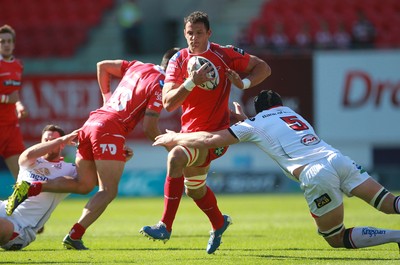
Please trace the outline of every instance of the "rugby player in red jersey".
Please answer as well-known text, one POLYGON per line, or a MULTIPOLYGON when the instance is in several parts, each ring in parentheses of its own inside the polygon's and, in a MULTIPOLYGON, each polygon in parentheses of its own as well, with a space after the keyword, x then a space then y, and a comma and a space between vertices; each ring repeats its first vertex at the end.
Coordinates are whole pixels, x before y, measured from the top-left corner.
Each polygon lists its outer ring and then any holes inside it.
POLYGON ((74 224, 70 231, 63 240, 63 245, 68 249, 84 250, 89 249, 83 244, 82 237, 88 227, 98 219, 118 193, 118 186, 127 158, 132 157, 132 151, 125 146, 126 137, 143 118, 143 126, 145 135, 153 141, 160 132, 158 125, 159 116, 162 109, 162 89, 164 84, 165 70, 169 60, 179 49, 174 48, 167 51, 164 55, 160 66, 135 60, 131 61, 119 60, 107 60, 97 63, 97 76, 104 103, 102 107, 92 112, 78 134, 78 146, 76 160, 78 175, 77 179, 63 177, 43 182, 18 182, 13 193, 8 200, 7 214, 10 215, 27 197, 38 195, 41 191, 87 194, 98 184, 100 188, 87 203, 78 222, 74 224), (112 94, 110 83, 111 76, 122 79, 112 94))
MULTIPOLYGON (((230 125, 229 96, 232 84, 241 89, 247 89, 260 83, 271 74, 271 70, 266 62, 233 46, 223 46, 210 42, 211 32, 208 16, 205 12, 196 11, 184 18, 184 35, 187 41, 188 47, 180 50, 169 62, 163 92, 163 106, 169 112, 181 107, 183 113, 181 117, 181 132, 212 131, 227 129, 230 125), (198 69, 193 68, 189 65, 190 57, 199 56, 208 61, 198 69), (211 81, 217 86, 208 90, 200 87, 206 81, 211 81), (244 79, 240 78, 239 73, 247 75, 244 79)), ((210 254, 214 253, 220 245, 222 235, 232 221, 230 217, 221 213, 218 207, 216 198, 213 191, 205 184, 211 161, 223 155, 228 147, 208 149, 189 148, 184 146, 176 146, 169 152, 167 164, 167 174, 164 189, 164 211, 160 222, 156 225, 143 227, 140 232, 152 239, 166 241, 170 238, 174 219, 177 212, 184 187, 186 193, 208 217, 211 223, 212 231, 206 250, 210 254)))
POLYGON ((20 100, 19 96, 19 92, 21 88, 22 79, 23 65, 21 61, 16 59, 13 54, 15 47, 16 34, 13 28, 7 24, 0 27, 0 156, 4 158, 4 160, 12 175, 16 180, 19 172, 18 160, 19 156, 25 149, 22 134, 19 125, 19 118, 23 118, 27 116, 27 110, 20 100))

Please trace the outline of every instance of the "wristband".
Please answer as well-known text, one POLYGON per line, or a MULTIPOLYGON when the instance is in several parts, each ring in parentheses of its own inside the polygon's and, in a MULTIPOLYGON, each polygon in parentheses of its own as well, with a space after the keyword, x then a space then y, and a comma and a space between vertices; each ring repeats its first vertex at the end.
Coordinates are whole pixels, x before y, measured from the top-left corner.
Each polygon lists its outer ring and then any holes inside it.
POLYGON ((183 84, 184 88, 189 91, 192 91, 193 89, 196 85, 193 81, 192 78, 189 78, 185 80, 183 84))
POLYGON ((251 85, 251 81, 247 78, 243 79, 242 78, 243 85, 243 89, 248 89, 251 85))
POLYGON ((8 103, 9 99, 9 96, 8 95, 4 95, 4 93, 1 97, 1 103, 8 103))

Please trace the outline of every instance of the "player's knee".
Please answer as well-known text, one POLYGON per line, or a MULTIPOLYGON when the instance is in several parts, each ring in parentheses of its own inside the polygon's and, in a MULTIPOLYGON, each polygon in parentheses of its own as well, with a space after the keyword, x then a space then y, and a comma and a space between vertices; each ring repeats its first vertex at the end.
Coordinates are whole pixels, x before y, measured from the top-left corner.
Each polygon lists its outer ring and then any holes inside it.
POLYGON ((104 202, 108 203, 107 204, 113 201, 116 197, 118 193, 118 189, 108 188, 106 189, 101 189, 98 191, 102 197, 104 202))
POLYGON ((187 157, 186 155, 181 148, 173 148, 168 154, 168 163, 170 167, 175 168, 183 168, 186 166, 187 162, 187 157))
POLYGON ((78 184, 78 188, 76 193, 83 195, 89 194, 93 189, 94 189, 95 185, 94 183, 84 182, 78 184))
POLYGON ((9 221, 5 219, 1 218, 0 219, 0 228, 1 226, 0 235, 0 246, 4 245, 4 244, 8 243, 13 234, 14 229, 14 225, 9 221))
POLYGON ((4 245, 9 242, 9 238, 11 237, 8 237, 2 234, 0 234, 0 246, 4 245))
POLYGON ((186 195, 194 200, 198 200, 204 197, 207 191, 207 187, 205 186, 204 186, 197 189, 190 189, 186 188, 185 191, 186 195))

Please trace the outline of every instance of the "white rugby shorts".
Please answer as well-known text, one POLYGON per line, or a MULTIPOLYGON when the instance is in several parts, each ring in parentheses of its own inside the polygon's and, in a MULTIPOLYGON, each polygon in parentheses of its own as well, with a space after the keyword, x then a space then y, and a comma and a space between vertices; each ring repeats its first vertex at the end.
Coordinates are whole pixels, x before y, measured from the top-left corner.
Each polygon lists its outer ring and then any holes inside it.
POLYGON ((350 158, 339 153, 334 153, 329 156, 309 164, 304 168, 299 177, 300 185, 301 188, 304 192, 304 196, 308 204, 311 213, 316 216, 321 216, 338 207, 343 203, 343 192, 348 198, 352 196, 351 191, 369 178, 369 174, 366 172, 352 160, 350 158))

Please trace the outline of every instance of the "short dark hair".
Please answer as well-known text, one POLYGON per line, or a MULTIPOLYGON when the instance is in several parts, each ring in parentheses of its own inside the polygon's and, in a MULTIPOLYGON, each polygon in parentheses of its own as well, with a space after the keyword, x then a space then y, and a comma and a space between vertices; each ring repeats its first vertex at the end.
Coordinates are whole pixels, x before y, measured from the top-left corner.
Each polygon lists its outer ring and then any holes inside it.
POLYGON ((11 34, 14 42, 15 42, 16 36, 15 30, 9 25, 6 24, 0 27, 0 33, 7 33, 11 34))
POLYGON ((174 54, 180 50, 180 48, 179 48, 176 47, 172 48, 166 51, 165 54, 164 53, 160 66, 164 69, 162 70, 166 70, 168 63, 170 59, 174 54))
POLYGON ((187 23, 189 23, 193 24, 198 23, 202 23, 205 25, 207 32, 210 28, 210 24, 208 16, 205 12, 198 11, 194 11, 186 17, 184 19, 184 29, 187 23))
POLYGON ((254 99, 254 104, 256 113, 263 111, 275 106, 282 106, 283 104, 281 97, 279 94, 271 90, 262 90, 254 99))
POLYGON ((43 128, 42 133, 42 134, 47 131, 56 132, 57 132, 61 135, 59 136, 63 136, 65 135, 65 131, 60 127, 56 125, 52 124, 48 124, 50 125, 47 125, 43 128))

